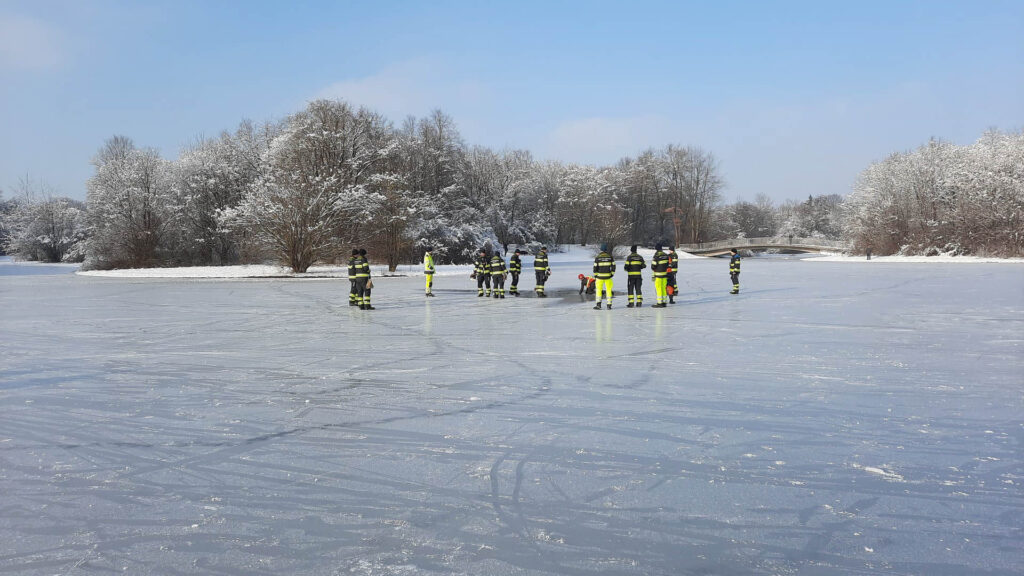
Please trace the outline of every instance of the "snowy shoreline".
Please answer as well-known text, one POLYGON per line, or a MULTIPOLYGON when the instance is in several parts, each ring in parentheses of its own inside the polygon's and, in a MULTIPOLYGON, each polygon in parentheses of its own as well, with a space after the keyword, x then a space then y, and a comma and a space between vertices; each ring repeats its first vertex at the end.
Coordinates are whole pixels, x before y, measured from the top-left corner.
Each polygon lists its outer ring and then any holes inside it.
MULTIPOLYGON (((74 271, 76 275, 106 278, 165 279, 293 279, 306 280, 347 278, 347 265, 327 265, 313 266, 305 273, 295 273, 285 266, 266 264, 254 265, 207 266, 74 271)), ((973 264, 986 263, 1009 264, 1024 264, 1024 258, 995 258, 964 256, 876 256, 868 260, 863 255, 853 256, 826 253, 821 255, 804 255, 798 259, 807 262, 847 263, 868 264, 874 263, 889 264, 914 263, 949 264, 973 264)), ((551 262, 557 267, 558 263, 578 263, 591 261, 596 248, 573 246, 551 254, 551 262)), ((393 274, 383 265, 370 267, 373 275, 378 278, 423 276, 422 266, 418 264, 400 265, 393 274)), ((0 259, 0 266, 57 267, 67 269, 77 268, 80 264, 22 262, 5 257, 0 259)), ((436 276, 441 277, 469 275, 473 268, 470 264, 460 265, 438 265, 436 276)), ((710 258, 679 251, 680 260, 710 258)), ((650 249, 642 249, 638 251, 649 262, 654 251, 650 249)), ((532 269, 532 257, 528 255, 524 260, 524 267, 532 269)))
MULTIPOLYGON (((313 266, 305 273, 293 273, 286 266, 267 265, 236 265, 232 266, 209 266, 79 271, 75 273, 84 276, 116 278, 172 278, 195 279, 207 278, 294 279, 328 279, 347 278, 347 267, 342 265, 328 266, 313 266)), ((818 256, 808 255, 800 260, 808 262, 876 263, 901 263, 966 264, 989 263, 1024 264, 1024 258, 1001 259, 964 256, 878 256, 868 260, 863 256, 849 256, 830 254, 818 256)), ((560 262, 576 262, 592 259, 592 248, 574 247, 564 252, 551 253, 552 264, 560 262)), ((385 266, 372 266, 373 277, 392 277, 423 276, 422 265, 401 265, 394 273, 389 273, 385 266)), ((472 270, 472 265, 438 265, 437 277, 468 275, 472 270)), ((703 259, 707 257, 680 252, 680 259, 703 259)), ((649 262, 654 250, 641 249, 640 252, 649 262)), ((529 268, 531 260, 525 260, 523 264, 529 268)))

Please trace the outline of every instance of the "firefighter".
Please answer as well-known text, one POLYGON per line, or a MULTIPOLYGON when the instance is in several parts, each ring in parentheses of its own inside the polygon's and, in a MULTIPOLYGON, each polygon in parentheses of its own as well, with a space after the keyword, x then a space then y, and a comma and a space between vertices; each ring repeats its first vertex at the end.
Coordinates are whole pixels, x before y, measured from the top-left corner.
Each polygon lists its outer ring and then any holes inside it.
POLYGON ((504 259, 496 249, 494 255, 490 258, 489 270, 493 287, 493 297, 504 299, 505 295, 504 283, 506 274, 506 267, 504 259))
POLYGON ((356 279, 358 303, 360 310, 376 310, 371 304, 371 293, 372 285, 369 262, 368 264, 367 251, 364 249, 359 249, 359 257, 356 266, 356 279))
POLYGON ((627 280, 628 302, 627 307, 642 307, 642 292, 641 288, 642 280, 642 270, 647 267, 644 258, 637 251, 637 245, 631 245, 631 252, 627 257, 623 268, 627 271, 627 280))
POLYGON ((607 243, 602 243, 601 250, 595 258, 593 266, 593 273, 596 279, 596 293, 597 301, 594 308, 600 310, 602 307, 602 288, 606 297, 608 310, 612 309, 612 300, 613 276, 616 270, 616 265, 607 243))
POLYGON ((741 259, 736 248, 732 248, 730 251, 731 255, 729 269, 730 278, 733 284, 733 288, 730 294, 739 294, 739 286, 740 264, 741 259))
POLYGON ((674 305, 674 296, 678 294, 677 274, 678 268, 678 255, 674 246, 671 246, 667 255, 669 260, 669 264, 666 279, 667 277, 666 289, 669 303, 674 305))
POLYGON ((581 286, 579 292, 581 295, 585 292, 587 295, 591 295, 595 293, 596 278, 591 276, 587 276, 582 273, 578 275, 578 278, 581 282, 581 286))
POLYGON ((539 298, 546 298, 544 285, 546 281, 550 276, 551 272, 546 247, 542 246, 539 251, 534 260, 534 266, 536 281, 536 285, 535 290, 539 298))
POLYGON ((655 253, 652 259, 651 267, 652 271, 652 278, 654 283, 657 303, 652 307, 662 308, 667 307, 667 294, 667 272, 669 264, 669 258, 662 250, 662 244, 658 243, 655 247, 655 253))
POLYGON ((518 289, 518 284, 520 275, 522 268, 521 256, 522 252, 520 249, 516 249, 513 255, 510 259, 509 266, 509 271, 511 275, 511 282, 508 293, 517 297, 520 295, 518 289))
POLYGON ((490 261, 485 250, 481 249, 478 253, 474 265, 474 271, 471 277, 476 278, 478 286, 478 297, 485 297, 485 285, 486 287, 486 296, 491 296, 490 267, 490 261))
POLYGON ((435 273, 435 267, 432 252, 432 247, 427 246, 425 250, 424 259, 424 272, 426 277, 425 290, 425 297, 432 297, 435 295, 432 292, 433 276, 435 273))
POLYGON ((357 307, 359 304, 356 278, 358 271, 357 265, 359 256, 359 249, 353 249, 348 264, 348 276, 350 283, 349 306, 357 307))

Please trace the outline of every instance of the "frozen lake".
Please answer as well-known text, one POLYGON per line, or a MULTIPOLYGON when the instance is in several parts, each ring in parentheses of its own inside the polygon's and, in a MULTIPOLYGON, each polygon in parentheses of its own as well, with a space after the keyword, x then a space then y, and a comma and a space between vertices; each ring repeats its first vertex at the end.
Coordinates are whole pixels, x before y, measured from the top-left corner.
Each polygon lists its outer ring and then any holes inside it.
POLYGON ((347 307, 347 280, 147 280, 82 277, 72 274, 0 274, 0 574, 630 575, 1021 575, 1024 570, 1024 270, 1020 264, 812 263, 797 259, 749 258, 743 262, 742 294, 730 297, 726 260, 682 260, 680 304, 653 310, 653 285, 645 279, 646 307, 595 311, 578 296, 576 276, 590 265, 556 262, 549 298, 481 299, 465 275, 438 277, 433 300, 422 298, 422 278, 377 278, 373 312, 347 307))

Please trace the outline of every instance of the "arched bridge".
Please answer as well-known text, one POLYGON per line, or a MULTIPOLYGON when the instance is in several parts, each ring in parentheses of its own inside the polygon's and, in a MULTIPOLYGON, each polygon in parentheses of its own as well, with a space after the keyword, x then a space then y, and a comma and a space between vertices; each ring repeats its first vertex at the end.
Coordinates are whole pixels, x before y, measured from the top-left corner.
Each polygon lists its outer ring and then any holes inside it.
POLYGON ((677 249, 696 255, 709 256, 716 256, 729 253, 731 248, 750 250, 764 250, 773 249, 812 253, 827 251, 832 252, 838 252, 846 250, 848 246, 845 242, 818 238, 808 238, 784 236, 780 237, 740 238, 695 244, 680 244, 677 249))

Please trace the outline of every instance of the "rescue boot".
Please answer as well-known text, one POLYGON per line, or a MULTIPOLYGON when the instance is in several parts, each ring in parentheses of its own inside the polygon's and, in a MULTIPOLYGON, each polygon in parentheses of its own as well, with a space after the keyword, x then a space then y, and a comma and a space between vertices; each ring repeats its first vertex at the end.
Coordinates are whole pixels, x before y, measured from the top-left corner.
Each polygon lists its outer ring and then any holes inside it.
POLYGON ((609 309, 609 311, 612 307, 612 303, 609 301, 607 304, 607 309, 609 309))
POLYGON ((636 305, 632 302, 630 302, 627 304, 627 308, 632 308, 636 305))
POLYGON ((602 304, 599 300, 594 307, 594 309, 599 310, 603 309, 602 308, 602 304))

